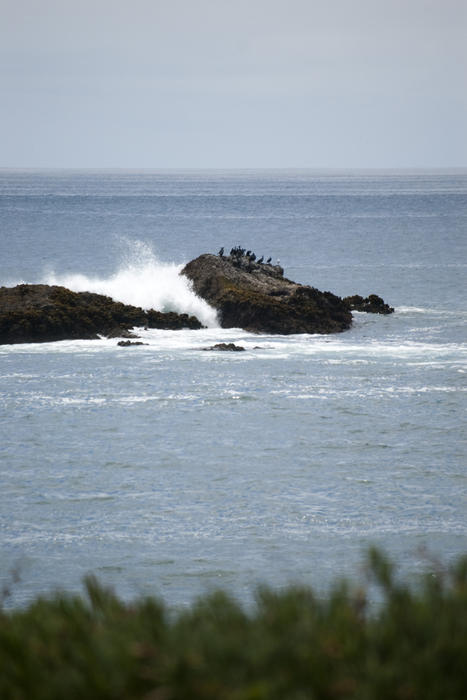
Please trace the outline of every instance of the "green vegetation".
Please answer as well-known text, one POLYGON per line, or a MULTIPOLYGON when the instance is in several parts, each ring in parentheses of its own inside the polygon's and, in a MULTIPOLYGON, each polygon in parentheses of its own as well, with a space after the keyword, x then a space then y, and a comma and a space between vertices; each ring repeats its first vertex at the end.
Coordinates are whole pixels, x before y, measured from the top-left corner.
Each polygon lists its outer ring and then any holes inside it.
POLYGON ((415 590, 395 579, 392 565, 376 549, 369 552, 369 572, 382 591, 381 604, 370 610, 363 590, 353 591, 345 582, 338 585, 322 600, 309 589, 259 590, 255 607, 247 611, 222 592, 205 597, 186 610, 173 613, 155 599, 142 599, 127 605, 92 579, 86 580, 86 597, 59 594, 51 599, 38 599, 26 609, 0 612, 0 699, 5 700, 63 700, 143 698, 147 700, 270 700, 340 699, 377 700, 466 700, 467 688, 467 558, 459 561, 449 574, 427 575, 415 590))

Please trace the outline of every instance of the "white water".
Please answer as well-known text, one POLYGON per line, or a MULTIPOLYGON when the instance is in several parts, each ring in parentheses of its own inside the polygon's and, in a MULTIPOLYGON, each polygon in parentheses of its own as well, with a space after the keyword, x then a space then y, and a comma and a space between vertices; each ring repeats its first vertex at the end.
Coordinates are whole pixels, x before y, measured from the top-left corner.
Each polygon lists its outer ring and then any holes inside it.
POLYGON ((195 294, 188 279, 180 274, 184 264, 166 263, 159 260, 149 245, 141 241, 128 242, 129 253, 118 267, 116 272, 108 277, 98 278, 79 273, 59 274, 51 271, 41 281, 46 284, 63 286, 75 292, 87 291, 107 295, 118 301, 147 309, 153 309, 164 312, 173 311, 196 316, 202 324, 210 328, 219 327, 216 311, 203 300, 195 294))

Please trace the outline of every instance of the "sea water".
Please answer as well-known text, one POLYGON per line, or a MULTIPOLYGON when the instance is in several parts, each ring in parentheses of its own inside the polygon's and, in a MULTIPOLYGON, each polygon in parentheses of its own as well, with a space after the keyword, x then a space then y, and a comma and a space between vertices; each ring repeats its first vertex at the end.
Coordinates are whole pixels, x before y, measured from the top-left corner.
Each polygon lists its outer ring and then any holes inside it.
POLYGON ((0 346, 0 470, 1 584, 10 589, 5 605, 22 605, 37 595, 55 590, 80 591, 83 576, 92 573, 127 599, 144 593, 162 596, 170 605, 186 605, 201 593, 222 587, 244 602, 250 600, 257 585, 311 584, 321 592, 342 575, 362 580, 365 550, 375 543, 396 560, 403 576, 415 577, 429 566, 444 568, 467 550, 466 385, 467 171, 340 172, 308 171, 188 172, 4 171, 0 171, 0 285, 43 282, 102 293, 130 304, 196 314, 207 328, 199 331, 137 330, 146 345, 121 349, 114 339, 0 346), (239 245, 281 262, 288 278, 342 295, 378 293, 397 310, 391 316, 355 313, 352 330, 336 335, 265 336, 219 327, 215 311, 197 297, 179 273, 184 263, 202 253, 239 245), (242 353, 215 353, 204 349, 218 342, 233 342, 246 348, 242 353))

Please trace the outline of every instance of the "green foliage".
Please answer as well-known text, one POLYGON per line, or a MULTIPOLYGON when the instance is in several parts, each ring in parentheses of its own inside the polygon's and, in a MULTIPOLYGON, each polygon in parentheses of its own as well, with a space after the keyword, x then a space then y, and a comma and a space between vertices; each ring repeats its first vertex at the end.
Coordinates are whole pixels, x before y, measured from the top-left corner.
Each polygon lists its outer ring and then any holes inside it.
POLYGON ((0 697, 4 700, 120 699, 173 700, 191 699, 216 700, 438 700, 465 700, 467 693, 467 558, 460 560, 449 574, 427 575, 416 589, 398 581, 392 564, 376 549, 368 554, 368 568, 372 582, 380 586, 382 601, 377 607, 369 608, 364 590, 352 590, 346 583, 337 584, 325 599, 319 598, 309 589, 290 588, 279 592, 265 588, 258 590, 255 607, 247 611, 222 591, 202 598, 188 609, 171 614, 162 603, 154 599, 141 599, 126 604, 92 578, 85 579, 86 596, 57 595, 50 599, 38 598, 26 610, 0 611, 0 697))

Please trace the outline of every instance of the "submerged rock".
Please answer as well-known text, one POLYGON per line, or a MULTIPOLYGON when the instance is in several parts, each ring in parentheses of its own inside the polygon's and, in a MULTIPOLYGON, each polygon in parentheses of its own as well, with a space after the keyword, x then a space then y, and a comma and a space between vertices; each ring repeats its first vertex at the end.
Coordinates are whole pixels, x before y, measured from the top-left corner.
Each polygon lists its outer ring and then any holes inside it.
POLYGON ((136 346, 149 345, 146 343, 142 343, 144 342, 138 341, 122 340, 117 343, 118 346, 123 347, 136 346))
POLYGON ((360 311, 370 313, 384 314, 386 315, 394 312, 394 308, 389 306, 382 298, 375 294, 372 294, 365 298, 359 295, 355 295, 343 298, 343 300, 347 305, 350 310, 360 311))
POLYGON ((122 336, 134 326, 140 326, 170 330, 176 330, 184 328, 198 329, 203 327, 197 318, 186 314, 164 313, 152 310, 146 311, 140 308, 114 301, 109 297, 88 292, 75 293, 61 286, 35 285, 22 284, 12 288, 0 287, 0 344, 40 342, 80 339, 96 339, 100 335, 122 336))
POLYGON ((280 266, 254 262, 248 256, 219 256, 203 254, 186 265, 181 272, 192 281, 194 291, 217 310, 221 326, 225 328, 238 327, 251 332, 278 334, 311 333, 330 333, 343 331, 351 327, 352 319, 349 307, 336 295, 290 281, 283 276, 284 271, 280 266))
POLYGON ((117 338, 138 339, 141 337, 134 333, 134 332, 123 329, 117 328, 106 334, 107 339, 117 338))
POLYGON ((242 346, 238 346, 233 343, 219 343, 212 346, 202 349, 208 351, 232 351, 236 352, 241 351, 245 351, 245 348, 242 346))

